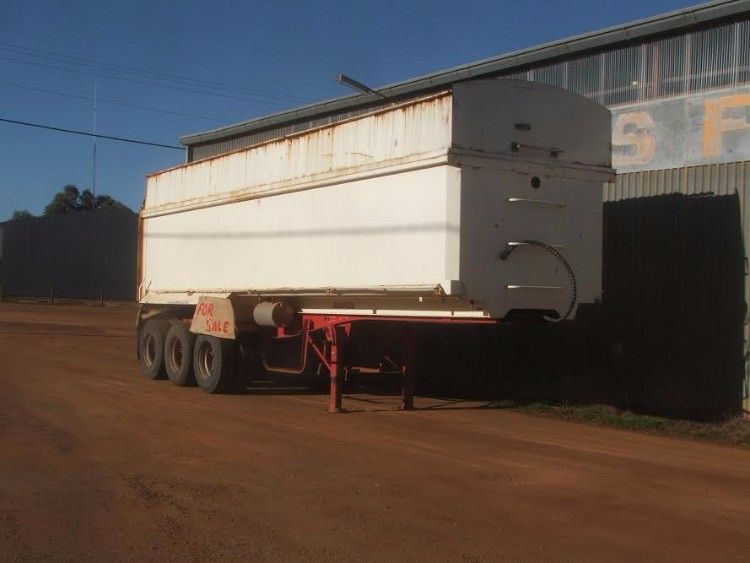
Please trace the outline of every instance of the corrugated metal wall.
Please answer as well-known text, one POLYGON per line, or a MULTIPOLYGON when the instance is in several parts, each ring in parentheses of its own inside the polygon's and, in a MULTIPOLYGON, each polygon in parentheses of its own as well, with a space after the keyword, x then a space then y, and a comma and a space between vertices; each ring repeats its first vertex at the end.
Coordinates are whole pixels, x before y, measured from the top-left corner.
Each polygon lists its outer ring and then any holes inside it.
POLYGON ((604 194, 604 201, 611 201, 676 193, 691 195, 696 194, 724 195, 739 194, 744 216, 745 190, 750 188, 750 161, 708 165, 684 167, 671 169, 646 171, 618 174, 616 182, 604 194))
POLYGON ((5 295, 11 297, 49 297, 52 286, 56 297, 84 299, 98 299, 102 290, 106 299, 134 299, 136 293, 137 215, 131 211, 118 209, 99 209, 101 210, 56 215, 28 220, 0 223, 0 280, 5 295))
POLYGON ((547 83, 568 89, 608 106, 635 103, 665 97, 672 97, 721 88, 730 88, 750 82, 750 20, 745 20, 633 45, 617 48, 567 61, 537 67, 507 75, 511 77, 547 83))

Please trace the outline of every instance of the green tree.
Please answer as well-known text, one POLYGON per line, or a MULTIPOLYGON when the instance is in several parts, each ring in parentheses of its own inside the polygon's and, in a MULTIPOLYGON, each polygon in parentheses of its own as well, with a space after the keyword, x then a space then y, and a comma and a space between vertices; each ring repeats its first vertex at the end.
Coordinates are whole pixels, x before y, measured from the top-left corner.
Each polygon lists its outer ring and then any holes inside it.
POLYGON ((35 217, 31 212, 26 209, 18 209, 13 212, 10 220, 13 221, 23 220, 30 219, 35 217))
POLYGON ((108 195, 105 194, 95 197, 95 208, 99 209, 104 208, 110 208, 129 209, 126 205, 108 195))
POLYGON ((85 189, 81 191, 74 185, 68 184, 59 192, 55 195, 49 204, 45 207, 44 212, 45 216, 56 214, 95 209, 108 208, 112 208, 129 209, 126 205, 106 194, 94 196, 90 189, 85 189))
POLYGON ((59 192, 55 194, 50 202, 45 208, 43 214, 47 216, 64 213, 69 213, 78 209, 80 193, 76 185, 68 184, 59 192))
POLYGON ((81 193, 79 197, 78 205, 77 210, 89 210, 95 208, 95 198, 92 192, 88 189, 84 189, 81 193))

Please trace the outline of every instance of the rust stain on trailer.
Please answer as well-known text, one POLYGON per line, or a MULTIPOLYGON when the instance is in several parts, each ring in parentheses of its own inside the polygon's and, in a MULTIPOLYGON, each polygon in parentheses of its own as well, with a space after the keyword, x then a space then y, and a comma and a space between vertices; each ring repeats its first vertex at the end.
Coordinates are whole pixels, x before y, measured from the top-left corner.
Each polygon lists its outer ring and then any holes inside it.
POLYGON ((332 169, 307 177, 297 177, 268 184, 255 184, 217 193, 185 199, 160 205, 151 206, 144 210, 147 217, 158 214, 211 204, 216 205, 221 205, 288 193, 311 189, 334 182, 338 184, 365 179, 383 172, 378 172, 382 169, 401 166, 408 164, 415 164, 414 168, 424 167, 420 160, 426 161, 437 157, 432 154, 427 154, 421 159, 415 157, 420 155, 408 155, 383 162, 354 165, 332 169), (360 173, 363 176, 353 176, 360 173))
POLYGON ((266 146, 271 145, 298 138, 307 136, 313 133, 327 130, 329 136, 334 129, 356 121, 373 117, 379 118, 381 115, 410 106, 414 106, 428 102, 436 103, 440 99, 451 96, 451 91, 446 90, 431 95, 388 106, 384 106, 370 112, 352 117, 346 120, 338 121, 334 124, 328 124, 315 128, 293 133, 282 137, 276 138, 247 147, 243 147, 232 151, 212 156, 199 160, 184 163, 165 169, 146 174, 146 179, 160 176, 173 171, 193 166, 197 164, 211 162, 229 156, 266 146))
POLYGON ((324 182, 336 177, 368 173, 376 169, 411 164, 436 155, 429 153, 450 148, 445 123, 450 123, 450 93, 444 92, 432 96, 394 105, 344 121, 280 138, 201 161, 188 163, 149 176, 146 201, 144 208, 146 217, 174 210, 207 204, 223 204, 312 187, 312 183, 324 182), (190 186, 204 186, 197 194, 190 186))

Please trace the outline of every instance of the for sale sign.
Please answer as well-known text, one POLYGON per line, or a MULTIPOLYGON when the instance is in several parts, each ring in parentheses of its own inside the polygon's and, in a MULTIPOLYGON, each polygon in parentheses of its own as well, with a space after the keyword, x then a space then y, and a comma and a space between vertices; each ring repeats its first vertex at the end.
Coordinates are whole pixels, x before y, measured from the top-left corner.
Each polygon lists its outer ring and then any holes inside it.
POLYGON ((190 329, 193 333, 209 335, 215 336, 220 338, 235 339, 235 319, 233 307, 229 299, 209 296, 201 296, 195 310, 190 329))

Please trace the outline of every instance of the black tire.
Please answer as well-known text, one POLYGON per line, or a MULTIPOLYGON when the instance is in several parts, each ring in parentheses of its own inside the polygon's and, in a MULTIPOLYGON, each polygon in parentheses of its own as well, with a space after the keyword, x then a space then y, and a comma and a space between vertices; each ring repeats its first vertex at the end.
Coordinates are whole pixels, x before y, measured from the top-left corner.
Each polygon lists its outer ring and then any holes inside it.
POLYGON ((195 335, 189 331, 188 327, 182 321, 172 321, 166 334, 164 349, 164 361, 166 374, 170 381, 176 385, 181 386, 191 386, 195 384, 193 365, 193 350, 195 339, 195 335))
POLYGON ((232 392, 236 380, 237 364, 237 351, 234 341, 218 338, 213 336, 199 335, 195 342, 193 360, 195 379, 198 385, 205 391, 212 394, 232 392))
POLYGON ((144 374, 151 380, 160 380, 167 378, 164 363, 164 347, 165 337, 168 327, 168 323, 161 319, 151 319, 146 322, 140 332, 139 337, 139 358, 141 367, 144 374))

